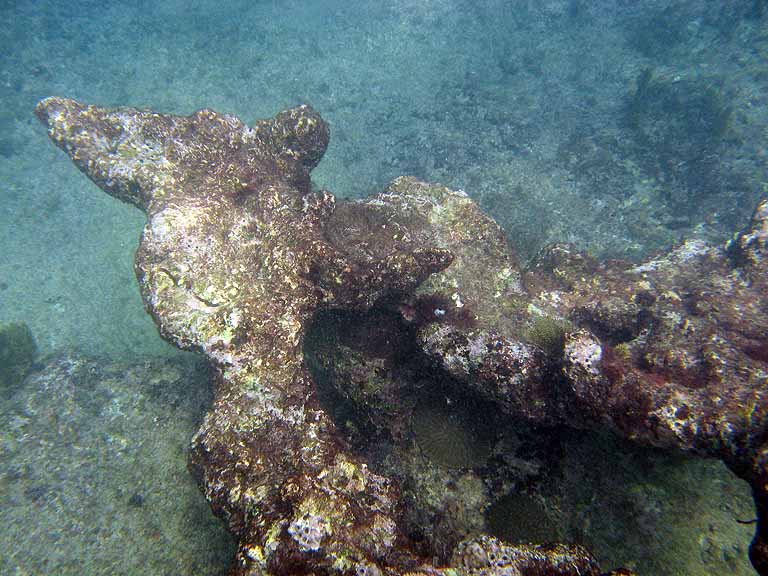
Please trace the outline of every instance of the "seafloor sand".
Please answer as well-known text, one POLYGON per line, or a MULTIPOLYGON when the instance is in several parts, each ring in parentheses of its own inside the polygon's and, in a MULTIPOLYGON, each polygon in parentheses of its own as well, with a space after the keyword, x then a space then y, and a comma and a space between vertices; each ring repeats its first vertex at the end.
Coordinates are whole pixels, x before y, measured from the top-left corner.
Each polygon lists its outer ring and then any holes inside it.
POLYGON ((157 360, 134 363, 112 363, 71 355, 58 355, 35 370, 13 396, 0 398, 0 504, 3 520, 0 524, 0 575, 189 575, 202 576, 223 574, 234 552, 234 545, 211 511, 186 468, 186 447, 211 396, 203 370, 192 361, 157 360))

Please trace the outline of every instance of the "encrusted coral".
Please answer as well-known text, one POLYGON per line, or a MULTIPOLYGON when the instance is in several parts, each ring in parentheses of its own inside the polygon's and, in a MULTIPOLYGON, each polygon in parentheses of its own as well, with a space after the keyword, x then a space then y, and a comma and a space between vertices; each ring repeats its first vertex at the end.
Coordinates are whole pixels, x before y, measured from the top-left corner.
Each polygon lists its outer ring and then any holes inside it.
MULTIPOLYGON (((363 455, 352 451, 321 404, 303 354, 304 336, 318 312, 330 309, 360 313, 377 306, 398 311, 409 326, 411 343, 425 361, 496 412, 536 423, 583 427, 604 425, 637 442, 719 457, 753 486, 759 518, 751 559, 760 572, 768 574, 768 395, 765 231, 768 224, 767 200, 729 249, 690 243, 637 267, 623 262, 598 263, 566 246, 547 249, 523 272, 499 228, 463 193, 405 178, 397 179, 383 194, 358 202, 337 201, 329 192, 312 190, 309 174, 328 145, 328 129, 318 114, 304 105, 248 127, 236 118, 204 110, 185 118, 129 109, 105 109, 49 97, 36 110, 53 140, 105 191, 144 210, 148 218, 136 256, 136 271, 145 303, 165 338, 180 347, 202 351, 215 365, 216 400, 193 441, 191 464, 214 510, 240 539, 234 574, 353 573, 362 566, 371 573, 574 574, 598 574, 594 560, 580 546, 509 546, 484 536, 458 546, 450 566, 426 566, 434 550, 421 550, 406 529, 397 481, 370 470, 363 455), (564 335, 562 359, 523 339, 535 315, 567 319, 576 328, 564 335)), ((402 390, 398 385, 380 394, 374 386, 348 399, 389 406, 388 395, 402 390)), ((375 425, 384 430, 399 411, 391 409, 375 425)))
POLYGON ((330 534, 329 528, 323 517, 309 513, 305 513, 289 524, 288 532, 294 540, 298 543, 300 550, 304 552, 311 551, 318 551, 324 538, 330 534))
POLYGON ((563 576, 599 576, 600 572, 597 562, 585 548, 579 546, 547 545, 508 545, 495 538, 482 536, 461 543, 455 550, 451 564, 462 570, 464 574, 475 576, 522 576, 538 574, 557 574, 563 576))

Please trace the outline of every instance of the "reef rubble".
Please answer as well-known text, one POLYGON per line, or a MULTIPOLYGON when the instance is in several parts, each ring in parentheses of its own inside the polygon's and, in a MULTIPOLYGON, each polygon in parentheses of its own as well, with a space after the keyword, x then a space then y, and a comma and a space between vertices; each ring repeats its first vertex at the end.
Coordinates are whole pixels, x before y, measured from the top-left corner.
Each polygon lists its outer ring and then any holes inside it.
MULTIPOLYGON (((145 305, 165 338, 180 348, 200 351, 215 365, 215 400, 194 439, 190 465, 212 507, 239 540, 233 574, 511 574, 601 574, 589 551, 578 545, 509 545, 484 535, 465 539, 447 557, 413 542, 399 483, 357 452, 323 406, 303 351, 307 332, 321 311, 383 311, 397 315, 425 361, 460 385, 464 393, 507 415, 539 424, 581 428, 604 427, 638 443, 720 458, 752 487, 759 521, 749 555, 759 573, 768 574, 768 210, 768 199, 759 204, 749 225, 724 248, 692 240, 639 265, 616 261, 598 262, 568 245, 550 246, 523 270, 501 230, 465 193, 401 177, 383 193, 361 201, 341 201, 311 185, 310 172, 324 154, 330 135, 326 123, 310 107, 300 106, 248 126, 237 118, 204 109, 186 118, 127 108, 106 109, 61 98, 47 98, 35 110, 53 140, 102 190, 145 211, 147 220, 136 255, 136 272, 145 305)), ((376 425, 398 439, 400 417, 395 386, 346 396, 381 406, 376 425)))

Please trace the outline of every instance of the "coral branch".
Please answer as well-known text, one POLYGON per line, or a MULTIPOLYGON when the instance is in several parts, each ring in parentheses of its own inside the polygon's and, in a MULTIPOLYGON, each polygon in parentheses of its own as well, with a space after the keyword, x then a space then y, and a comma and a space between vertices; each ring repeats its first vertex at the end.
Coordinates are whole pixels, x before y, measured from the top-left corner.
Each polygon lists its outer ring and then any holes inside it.
MULTIPOLYGON (((430 566, 438 542, 415 544, 397 484, 353 451, 321 404, 304 356, 305 336, 320 310, 383 311, 397 314, 419 353, 462 385, 465 394, 504 413, 539 423, 586 427, 608 424, 619 434, 643 443, 721 457, 754 487, 760 520, 751 558, 765 574, 767 497, 765 491, 768 300, 768 203, 761 203, 750 226, 725 249, 692 241, 638 267, 618 262, 598 263, 567 246, 549 247, 528 270, 522 271, 499 228, 463 193, 403 177, 381 195, 359 202, 337 202, 329 192, 311 190, 309 172, 320 160, 328 141, 328 129, 318 114, 304 105, 248 127, 236 118, 205 110, 184 118, 131 109, 104 109, 53 97, 38 104, 37 113, 52 138, 95 183, 110 194, 143 210, 148 217, 136 256, 136 272, 145 304, 164 337, 181 348, 201 351, 215 365, 216 399, 193 442, 191 466, 214 510, 240 539, 235 574, 337 573, 342 574, 599 574, 595 561, 580 546, 510 546, 486 537, 459 543, 448 566, 430 566)), ((385 407, 373 420, 396 440, 402 436, 400 387, 342 392, 354 402, 385 407)))

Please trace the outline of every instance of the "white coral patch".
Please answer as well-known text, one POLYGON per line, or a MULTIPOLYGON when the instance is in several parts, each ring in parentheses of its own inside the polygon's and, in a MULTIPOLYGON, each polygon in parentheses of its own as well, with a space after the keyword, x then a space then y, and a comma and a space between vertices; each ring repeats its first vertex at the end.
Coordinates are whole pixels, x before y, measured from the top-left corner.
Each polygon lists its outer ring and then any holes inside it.
POLYGON ((288 533, 297 543, 302 552, 317 551, 320 547, 323 539, 330 534, 330 530, 325 520, 320 516, 309 513, 305 513, 299 518, 294 520, 290 525, 288 529, 288 533))
POLYGON ((580 367, 592 376, 598 376, 600 373, 600 365, 602 357, 602 348, 599 342, 589 334, 582 332, 575 335, 566 343, 565 350, 566 357, 572 366, 580 367))

